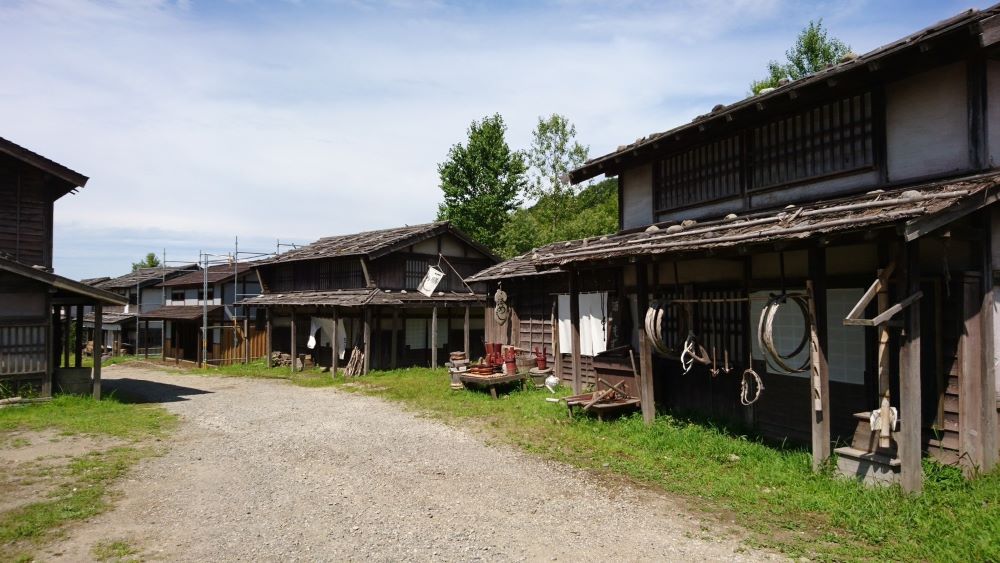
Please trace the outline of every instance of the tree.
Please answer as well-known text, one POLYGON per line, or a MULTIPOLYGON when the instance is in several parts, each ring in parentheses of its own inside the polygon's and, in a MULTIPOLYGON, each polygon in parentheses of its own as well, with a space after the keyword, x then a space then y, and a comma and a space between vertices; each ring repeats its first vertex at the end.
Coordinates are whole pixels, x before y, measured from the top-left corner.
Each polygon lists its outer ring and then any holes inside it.
POLYGON ((144 258, 144 259, 138 262, 132 263, 132 270, 135 271, 144 268, 154 268, 160 266, 160 261, 156 254, 150 251, 144 258))
POLYGON ((838 62, 851 52, 848 45, 836 38, 830 38, 820 19, 809 23, 799 34, 793 47, 786 52, 786 63, 782 64, 773 60, 768 63, 768 76, 761 80, 752 82, 750 87, 752 94, 757 95, 761 90, 779 86, 783 80, 795 80, 814 73, 838 62))
POLYGON ((575 140, 576 128, 565 116, 553 113, 547 118, 539 117, 533 135, 532 144, 527 153, 528 157, 530 179, 525 194, 530 198, 537 200, 535 207, 537 211, 535 219, 544 222, 554 232, 569 215, 569 200, 577 191, 568 179, 569 172, 583 164, 587 160, 589 148, 582 145, 575 140))
POLYGON ((438 219, 450 221, 478 242, 494 250, 500 248, 499 235, 508 217, 520 204, 519 196, 525 188, 525 177, 526 167, 523 153, 511 150, 505 139, 506 125, 498 113, 478 121, 473 121, 468 130, 468 140, 466 145, 456 144, 451 147, 446 160, 438 165, 441 189, 444 194, 444 202, 439 204, 438 219))

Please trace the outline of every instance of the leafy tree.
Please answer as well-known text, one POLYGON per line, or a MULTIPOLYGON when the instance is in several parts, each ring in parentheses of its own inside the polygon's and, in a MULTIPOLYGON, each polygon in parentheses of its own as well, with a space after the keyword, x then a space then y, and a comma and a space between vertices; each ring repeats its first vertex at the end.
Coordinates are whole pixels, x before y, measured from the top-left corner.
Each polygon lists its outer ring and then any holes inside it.
POLYGON ((560 199, 566 215, 562 221, 554 225, 550 221, 548 211, 551 207, 551 196, 543 196, 533 207, 515 210, 501 233, 502 244, 501 255, 506 258, 518 256, 538 247, 555 242, 603 235, 616 232, 618 228, 618 215, 617 180, 608 179, 586 187, 576 195, 570 194, 560 199))
POLYGON ((525 188, 526 166, 522 152, 511 150, 505 139, 506 125, 498 113, 478 121, 473 121, 468 130, 468 140, 466 145, 456 144, 451 147, 446 160, 438 165, 441 188, 444 194, 444 202, 439 204, 438 219, 451 221, 454 225, 469 234, 473 239, 494 250, 499 250, 499 235, 508 217, 520 204, 519 196, 525 188))
POLYGON ((150 251, 144 258, 144 259, 138 262, 132 263, 132 270, 134 271, 138 270, 142 268, 154 268, 160 266, 160 261, 156 254, 150 251))
POLYGON ((816 72, 836 63, 851 52, 848 45, 836 38, 830 38, 820 19, 809 23, 799 34, 793 47, 786 52, 786 62, 783 64, 773 60, 768 63, 768 76, 761 80, 752 82, 750 87, 752 94, 757 95, 762 89, 780 86, 782 80, 795 80, 816 72))
POLYGON ((545 221, 553 232, 569 216, 568 201, 577 191, 569 181, 568 173, 581 165, 587 160, 589 149, 575 140, 576 128, 565 116, 553 113, 547 118, 539 117, 536 128, 533 133, 532 145, 527 152, 530 178, 526 191, 527 196, 538 201, 535 207, 539 211, 534 219, 545 221))

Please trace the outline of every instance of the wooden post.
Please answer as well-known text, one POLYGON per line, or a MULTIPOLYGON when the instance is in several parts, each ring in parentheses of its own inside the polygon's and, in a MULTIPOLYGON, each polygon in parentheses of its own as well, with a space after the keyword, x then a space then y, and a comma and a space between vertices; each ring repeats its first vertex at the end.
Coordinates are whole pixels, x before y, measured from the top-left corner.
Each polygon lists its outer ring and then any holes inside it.
MULTIPOLYGON (((899 408, 900 430, 896 435, 899 456, 901 463, 901 486, 905 492, 919 492, 922 488, 921 445, 921 362, 920 353, 921 341, 920 304, 918 301, 905 309, 905 327, 900 350, 900 387, 899 408)), ((903 285, 902 299, 920 290, 919 238, 911 243, 904 244, 902 255, 903 270, 901 277, 903 285)))
POLYGON ((270 308, 265 308, 265 337, 266 359, 266 364, 269 369, 273 367, 272 352, 273 354, 272 335, 272 317, 270 308))
POLYGON ((61 321, 63 324, 63 367, 70 367, 71 348, 70 341, 71 331, 72 311, 70 306, 68 305, 61 308, 64 311, 65 319, 61 321))
POLYGON ((96 401, 101 399, 101 371, 103 351, 103 328, 102 324, 103 318, 103 306, 100 302, 94 305, 94 316, 95 314, 93 345, 94 350, 93 355, 93 383, 92 385, 93 397, 96 401))
POLYGON ((960 462, 967 476, 971 476, 974 472, 982 467, 984 459, 983 442, 983 418, 981 410, 983 405, 982 389, 981 384, 985 370, 983 348, 987 345, 982 330, 984 323, 982 318, 984 301, 982 297, 983 282, 979 275, 967 274, 962 282, 964 309, 962 317, 964 321, 964 329, 961 338, 962 353, 961 376, 959 380, 959 448, 960 462))
POLYGON ((437 360, 438 352, 437 345, 438 310, 437 306, 432 306, 431 329, 431 367, 434 368, 438 367, 437 360))
POLYGON ((251 354, 250 351, 249 324, 248 317, 244 316, 243 323, 243 342, 244 346, 243 361, 244 364, 249 364, 251 354))
POLYGON ((810 279, 806 281, 809 301, 810 333, 810 367, 812 456, 813 470, 819 470, 831 456, 831 436, 829 384, 828 349, 827 336, 826 253, 824 248, 811 248, 809 252, 808 265, 810 279))
POLYGON ((390 351, 390 369, 395 370, 397 367, 399 322, 399 311, 397 307, 393 307, 391 326, 390 351))
POLYGON ((83 316, 83 306, 79 305, 76 308, 75 333, 76 340, 75 357, 74 364, 76 368, 82 367, 82 361, 83 351, 86 344, 86 338, 84 337, 83 316))
POLYGON ((202 368, 204 360, 205 360, 203 352, 204 348, 203 343, 206 341, 205 336, 205 331, 202 327, 197 330, 197 337, 196 360, 196 364, 198 368, 202 368))
POLYGON ((637 285, 636 293, 637 313, 634 320, 634 329, 637 333, 639 340, 639 379, 638 383, 643 419, 646 424, 651 424, 655 418, 654 370, 651 343, 644 329, 644 319, 649 306, 647 272, 647 267, 645 263, 637 263, 635 266, 637 285))
POLYGON ((297 355, 297 336, 296 317, 295 310, 292 308, 291 315, 290 333, 291 337, 290 346, 291 361, 290 368, 290 372, 293 373, 296 371, 297 355))
POLYGON ((148 349, 149 341, 149 321, 148 319, 144 321, 144 357, 147 361, 149 358, 149 353, 148 349))
POLYGON ((582 376, 581 347, 580 329, 579 322, 579 282, 578 271, 574 268, 569 274, 570 313, 572 332, 572 364, 573 374, 572 385, 574 394, 580 394, 582 391, 582 376))
POLYGON ((331 345, 332 351, 331 356, 331 366, 330 370, 331 376, 336 377, 339 357, 338 348, 340 338, 339 329, 339 321, 336 307, 332 307, 332 315, 333 325, 331 339, 331 345))
POLYGON ((364 307, 363 334, 363 374, 367 375, 369 373, 370 365, 370 357, 371 323, 371 311, 369 307, 364 307))
POLYGON ((551 322, 552 338, 553 342, 552 351, 554 362, 554 374, 561 380, 563 375, 562 344, 560 340, 558 309, 558 298, 554 298, 552 303, 551 322))
POLYGON ((471 361, 470 338, 470 307, 465 305, 464 310, 463 339, 463 350, 465 351, 467 359, 471 361))
POLYGON ((983 402, 981 408, 984 455, 981 468, 982 472, 989 472, 997 466, 1000 455, 1000 441, 998 423, 997 402, 1000 397, 1000 389, 997 385, 996 362, 996 340, 994 308, 997 302, 997 291, 992 273, 1000 266, 1000 208, 992 206, 986 224, 988 234, 984 270, 984 293, 982 303, 982 336, 983 340, 982 353, 983 370, 980 386, 983 402))

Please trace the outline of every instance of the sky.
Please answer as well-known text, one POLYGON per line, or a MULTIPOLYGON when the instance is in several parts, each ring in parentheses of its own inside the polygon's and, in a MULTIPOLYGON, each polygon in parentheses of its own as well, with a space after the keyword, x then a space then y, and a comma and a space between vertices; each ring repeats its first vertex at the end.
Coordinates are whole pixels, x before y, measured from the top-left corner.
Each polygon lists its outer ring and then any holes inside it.
POLYGON ((792 0, 551 0, 492 2, 456 2, 441 0, 0 0, 0 50, 0 135, 91 177, 85 188, 56 202, 54 254, 55 272, 73 278, 122 275, 147 252, 166 253, 167 261, 196 261, 200 252, 231 253, 238 236, 240 250, 273 252, 278 242, 303 244, 324 236, 433 221, 441 196, 436 169, 452 145, 465 141, 470 122, 497 112, 504 116, 512 148, 527 149, 538 118, 559 112, 574 123, 592 158, 746 96, 749 82, 763 76, 768 60, 781 58, 808 21, 821 18, 830 32, 861 54, 968 8, 989 6, 982 1, 792 0))

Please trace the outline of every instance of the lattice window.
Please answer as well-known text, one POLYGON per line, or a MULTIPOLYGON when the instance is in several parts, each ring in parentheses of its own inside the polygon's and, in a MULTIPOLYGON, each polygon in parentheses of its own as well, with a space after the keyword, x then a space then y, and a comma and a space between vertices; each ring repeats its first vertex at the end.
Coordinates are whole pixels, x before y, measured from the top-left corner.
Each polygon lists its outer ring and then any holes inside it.
POLYGON ((332 287, 337 289, 362 287, 365 285, 363 280, 364 278, 359 260, 335 261, 331 267, 331 275, 332 287))
POLYGON ((810 110, 779 119, 753 129, 751 133, 752 148, 751 157, 753 188, 769 187, 873 166, 872 114, 871 93, 864 93, 817 106, 810 110))
POLYGON ((37 323, 29 325, 0 326, 0 375, 14 375, 38 373, 43 373, 47 370, 46 347, 47 324, 37 323))
MULTIPOLYGON (((429 262, 425 259, 415 259, 411 258, 406 260, 405 267, 405 279, 404 281, 406 289, 416 289, 427 272, 429 262)), ((447 280, 442 280, 442 282, 439 287, 444 290, 447 280)))
POLYGON ((656 206, 658 210, 669 210, 691 205, 741 195, 740 170, 740 137, 734 136, 714 142, 662 159, 656 163, 655 182, 656 206))

